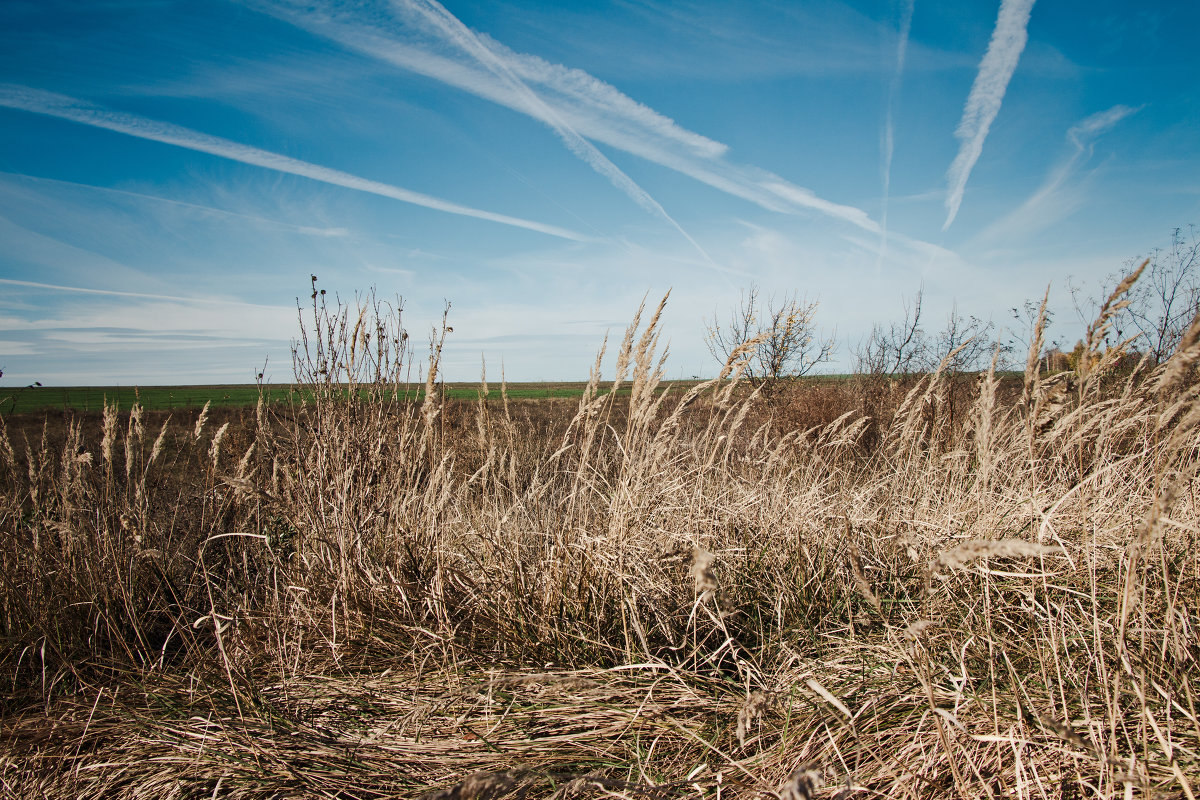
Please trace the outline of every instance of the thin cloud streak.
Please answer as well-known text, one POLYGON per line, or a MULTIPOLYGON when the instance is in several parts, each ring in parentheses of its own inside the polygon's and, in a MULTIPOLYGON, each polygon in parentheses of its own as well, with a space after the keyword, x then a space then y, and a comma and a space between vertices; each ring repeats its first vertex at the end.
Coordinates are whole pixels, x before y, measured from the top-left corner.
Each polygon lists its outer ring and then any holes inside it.
POLYGON ((759 185, 776 196, 788 201, 794 206, 816 210, 829 216, 841 219, 871 233, 879 233, 882 228, 863 211, 853 207, 845 206, 821 199, 809 190, 795 186, 775 176, 759 185))
POLYGON ((1134 107, 1118 104, 1109 109, 1091 115, 1069 129, 1067 135, 1068 140, 1075 146, 1077 155, 1086 150, 1090 152, 1093 139, 1106 132, 1127 117, 1141 110, 1142 106, 1134 107))
POLYGON ((1094 140, 1140 109, 1124 105, 1116 105, 1109 109, 1091 115, 1070 128, 1065 136, 1074 149, 1071 155, 1052 170, 1040 187, 1018 207, 984 229, 974 240, 975 245, 993 244, 997 242, 1027 239, 1031 235, 1047 228, 1075 212, 1084 200, 1077 187, 1071 188, 1070 183, 1092 156, 1094 149, 1094 140))
POLYGON ((238 143, 181 127, 111 110, 66 96, 10 84, 0 84, 0 106, 63 119, 216 156, 349 189, 377 195, 452 214, 486 220, 574 241, 593 241, 590 237, 559 227, 478 209, 238 143))
POLYGON ((0 284, 52 291, 83 294, 158 300, 207 305, 248 307, 253 308, 271 308, 267 306, 263 306, 227 299, 191 297, 88 288, 4 278, 0 278, 0 284))
POLYGON ((960 149, 947 174, 948 184, 945 206, 948 214, 942 230, 947 230, 954 220, 961 205, 967 181, 982 152, 984 142, 999 111, 1010 81, 1028 39, 1027 28, 1035 0, 1002 0, 997 20, 988 49, 981 63, 955 134, 961 141, 960 149))
POLYGON ((289 230, 302 234, 325 238, 345 238, 351 234, 347 228, 329 228, 300 225, 174 199, 165 197, 109 187, 26 174, 0 171, 0 176, 11 177, 37 183, 77 188, 170 205, 193 210, 206 214, 242 220, 257 224, 289 230))
POLYGON ((476 59, 464 60, 459 53, 450 53, 414 36, 411 30, 397 28, 373 18, 370 24, 359 18, 349 18, 329 6, 319 5, 317 11, 285 2, 267 2, 256 7, 304 30, 391 65, 437 80, 551 125, 542 109, 550 109, 557 118, 587 139, 607 144, 777 213, 813 211, 838 218, 872 232, 879 228, 862 209, 831 202, 770 172, 755 167, 734 165, 722 160, 729 147, 678 126, 673 120, 634 100, 586 72, 545 61, 539 57, 514 51, 484 34, 475 36, 487 50, 531 90, 535 88, 542 105, 534 107, 491 71, 480 68, 476 59))
POLYGON ((905 0, 899 25, 895 67, 889 86, 884 130, 883 134, 881 175, 882 179, 882 197, 880 221, 881 233, 880 247, 877 262, 877 269, 881 268, 883 262, 886 257, 888 245, 888 218, 890 194, 890 178, 894 148, 894 114, 903 74, 915 5, 915 0, 905 0))

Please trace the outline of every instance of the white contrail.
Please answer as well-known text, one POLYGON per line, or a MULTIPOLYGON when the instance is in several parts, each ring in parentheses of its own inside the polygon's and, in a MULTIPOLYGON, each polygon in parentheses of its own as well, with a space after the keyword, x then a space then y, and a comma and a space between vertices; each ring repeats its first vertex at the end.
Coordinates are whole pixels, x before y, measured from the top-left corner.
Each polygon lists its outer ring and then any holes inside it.
POLYGON ((885 123, 883 135, 881 172, 882 182, 882 198, 880 222, 881 234, 880 247, 877 262, 877 268, 881 267, 887 253, 888 241, 888 217, 890 193, 890 176, 894 147, 894 112, 901 84, 915 4, 915 0, 905 0, 899 26, 895 68, 889 86, 885 123))
POLYGON ((991 125, 998 113, 1009 83, 1027 41, 1027 28, 1035 0, 1002 0, 997 19, 988 50, 981 63, 955 134, 961 141, 960 149, 948 172, 948 188, 945 204, 948 214, 942 230, 948 229, 958 212, 969 176, 980 155, 991 125))
POLYGON ((399 30, 376 19, 368 21, 347 16, 350 12, 319 3, 298 7, 291 3, 266 1, 256 7, 305 30, 386 63, 437 80, 551 125, 547 110, 581 136, 637 156, 776 213, 794 213, 799 210, 830 214, 873 232, 877 227, 862 210, 824 200, 810 191, 759 168, 732 164, 723 159, 729 147, 679 126, 674 121, 581 70, 547 62, 538 56, 515 52, 483 34, 472 34, 527 87, 536 88, 540 106, 531 107, 525 96, 491 70, 481 67, 479 60, 445 52, 445 36, 434 43, 418 38, 411 29, 399 30))
POLYGON ((396 4, 416 13, 433 26, 446 39, 472 57, 504 82, 536 117, 543 120, 564 142, 569 150, 645 209, 669 223, 710 263, 715 263, 706 250, 649 194, 572 127, 533 91, 505 62, 494 53, 464 24, 436 0, 397 0, 396 4))
POLYGON ((280 172, 296 175, 329 184, 373 194, 448 213, 500 223, 574 241, 592 241, 590 237, 563 228, 465 206, 438 198, 198 132, 185 128, 114 111, 66 96, 9 84, 0 84, 0 106, 51 116, 136 137, 176 146, 280 172))
POLYGON ((0 284, 53 291, 120 297, 159 300, 197 304, 224 306, 235 306, 253 308, 275 308, 270 306, 265 306, 228 299, 193 297, 98 289, 3 278, 0 278, 0 284))

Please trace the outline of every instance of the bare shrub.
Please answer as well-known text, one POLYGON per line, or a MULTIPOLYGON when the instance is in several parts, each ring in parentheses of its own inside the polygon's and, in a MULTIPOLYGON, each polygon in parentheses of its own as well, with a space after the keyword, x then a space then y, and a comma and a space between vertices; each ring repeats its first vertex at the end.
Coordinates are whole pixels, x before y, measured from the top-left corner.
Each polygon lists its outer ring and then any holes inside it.
POLYGON ((745 375, 753 383, 770 387, 785 379, 797 378, 809 374, 820 365, 831 360, 836 350, 836 335, 825 337, 818 332, 816 324, 817 301, 809 301, 792 293, 777 301, 773 297, 763 303, 754 285, 741 294, 739 302, 731 311, 728 321, 722 324, 717 313, 707 323, 706 344, 718 363, 726 364, 742 346, 752 345, 751 356, 746 362, 745 375))
POLYGON ((1150 356, 1154 364, 1162 363, 1178 346, 1185 331, 1200 311, 1200 236, 1193 225, 1185 229, 1176 228, 1169 244, 1165 249, 1155 249, 1147 260, 1145 273, 1130 294, 1128 305, 1124 308, 1117 322, 1118 339, 1137 334, 1141 336, 1141 345, 1150 356))

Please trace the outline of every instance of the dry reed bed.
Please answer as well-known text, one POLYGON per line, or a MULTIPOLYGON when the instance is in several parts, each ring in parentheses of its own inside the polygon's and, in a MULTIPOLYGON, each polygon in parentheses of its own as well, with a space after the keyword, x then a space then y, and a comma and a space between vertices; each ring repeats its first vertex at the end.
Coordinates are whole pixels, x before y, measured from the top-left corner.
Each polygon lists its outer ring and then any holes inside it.
POLYGON ((547 796, 1192 797, 1200 780, 1200 731, 1195 702, 1200 573, 1196 552, 1197 327, 1165 366, 1115 377, 1120 347, 1100 347, 1126 283, 1104 305, 1076 374, 1045 379, 1036 372, 1041 330, 1036 330, 1020 401, 1001 404, 994 372, 980 375, 975 403, 965 415, 948 412, 946 376, 928 375, 884 421, 877 444, 863 446, 865 420, 851 413, 812 431, 776 430, 751 396, 735 393, 739 352, 718 380, 680 396, 658 393, 657 310, 643 329, 636 318, 617 349, 616 384, 632 388, 627 406, 599 393, 599 367, 572 420, 550 434, 531 437, 484 381, 473 430, 449 427, 434 384, 441 341, 433 343, 422 405, 405 401, 405 351, 397 317, 372 301, 357 309, 314 307, 297 347, 296 371, 317 399, 282 416, 264 407, 244 432, 204 426, 144 431, 138 412, 106 415, 95 449, 73 428, 61 449, 0 446, 5 469, 1 660, 12 677, 5 701, 0 789, 18 797, 456 797, 547 796), (345 402, 344 385, 369 391, 367 402, 345 402), (185 485, 159 476, 193 474, 185 485))

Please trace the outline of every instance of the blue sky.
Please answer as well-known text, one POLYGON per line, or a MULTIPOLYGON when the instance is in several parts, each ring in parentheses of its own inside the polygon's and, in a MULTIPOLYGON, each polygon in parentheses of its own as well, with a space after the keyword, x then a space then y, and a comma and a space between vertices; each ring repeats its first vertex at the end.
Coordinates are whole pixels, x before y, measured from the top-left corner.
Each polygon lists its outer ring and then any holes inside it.
POLYGON ((704 317, 726 310, 752 282, 766 295, 795 291, 821 303, 817 321, 840 340, 838 370, 872 325, 899 317, 903 299, 924 286, 926 327, 936 330, 953 308, 1010 326, 1009 309, 1050 289, 1058 338, 1073 343, 1080 329, 1068 286, 1099 294, 1106 277, 1200 219, 1200 57, 1194 45, 1200 4, 1173 2, 669 2, 447 2, 408 0, 348 3, 7 0, 0 7, 0 361, 5 385, 247 382, 266 360, 269 379, 288 381, 297 297, 307 298, 309 274, 343 299, 374 286, 382 296, 403 295, 406 325, 418 340, 452 301, 445 375, 454 381, 477 378, 481 358, 511 380, 583 379, 607 330, 619 335, 643 297, 672 292, 665 319, 669 378, 715 372, 703 341, 704 317))

